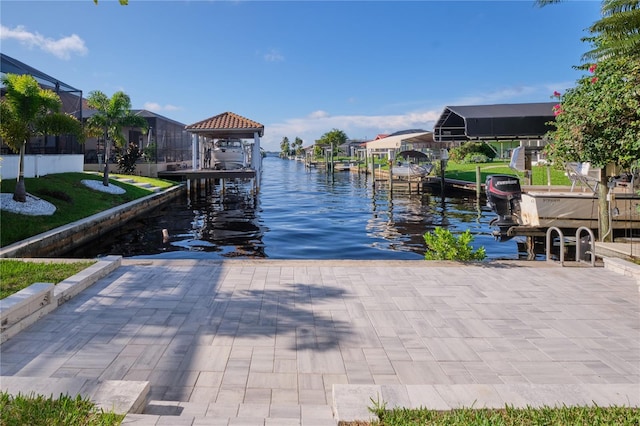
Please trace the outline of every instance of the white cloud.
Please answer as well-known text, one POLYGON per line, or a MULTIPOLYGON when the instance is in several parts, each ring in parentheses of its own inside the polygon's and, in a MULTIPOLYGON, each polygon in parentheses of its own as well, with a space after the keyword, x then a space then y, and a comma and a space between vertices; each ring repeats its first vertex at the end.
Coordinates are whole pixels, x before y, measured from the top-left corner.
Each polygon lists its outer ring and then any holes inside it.
POLYGON ((492 92, 475 94, 459 98, 453 103, 449 103, 446 105, 476 105, 525 102, 535 102, 530 99, 538 98, 539 93, 543 95, 539 102, 551 101, 551 96, 554 90, 558 90, 558 87, 563 88, 569 87, 572 85, 565 82, 555 84, 525 85, 502 88, 492 92))
POLYGON ((330 115, 325 111, 319 110, 317 110, 308 115, 308 118, 311 119, 321 119, 326 118, 330 115))
POLYGON ((38 48, 55 56, 61 59, 69 60, 72 54, 85 55, 89 52, 83 40, 78 35, 74 34, 55 40, 56 39, 47 38, 36 32, 28 32, 24 26, 18 26, 12 29, 4 26, 0 26, 0 40, 15 40, 29 48, 38 48))
POLYGON ((279 62, 284 61, 284 56, 276 49, 270 49, 268 52, 263 55, 264 60, 268 62, 279 62))
POLYGON ((143 109, 154 112, 173 111, 177 111, 182 109, 181 107, 169 104, 163 105, 153 102, 147 102, 143 104, 143 109))

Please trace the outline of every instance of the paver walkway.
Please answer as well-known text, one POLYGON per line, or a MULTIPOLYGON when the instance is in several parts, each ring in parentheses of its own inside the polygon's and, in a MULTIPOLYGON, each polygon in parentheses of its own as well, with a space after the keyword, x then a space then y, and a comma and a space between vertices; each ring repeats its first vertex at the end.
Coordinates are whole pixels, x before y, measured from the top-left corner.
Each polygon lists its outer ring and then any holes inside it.
MULTIPOLYGON (((562 268, 538 262, 464 266, 416 261, 289 261, 265 260, 198 261, 188 260, 163 261, 123 260, 123 266, 1 346, 1 375, 147 381, 152 385, 146 415, 128 415, 126 422, 141 424, 273 424, 336 425, 332 410, 332 385, 403 385, 408 389, 421 390, 421 385, 450 386, 436 400, 442 402, 446 392, 467 392, 481 385, 519 385, 549 389, 551 385, 599 386, 614 391, 640 389, 640 307, 637 281, 601 268, 562 268)), ((631 392, 629 404, 638 405, 640 398, 631 392)), ((569 403, 575 400, 569 395, 556 397, 569 403)))

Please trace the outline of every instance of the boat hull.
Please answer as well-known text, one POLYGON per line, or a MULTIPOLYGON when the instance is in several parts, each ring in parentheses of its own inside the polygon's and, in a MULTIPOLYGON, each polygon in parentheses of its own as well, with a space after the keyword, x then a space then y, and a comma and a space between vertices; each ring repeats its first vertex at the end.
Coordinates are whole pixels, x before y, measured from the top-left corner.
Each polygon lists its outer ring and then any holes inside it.
POLYGON ((403 164, 401 165, 397 165, 392 167, 392 172, 393 176, 402 177, 423 177, 429 175, 433 169, 433 165, 431 164, 420 165, 414 164, 403 164))
MULTIPOLYGON (((576 229, 583 226, 593 229, 598 229, 598 198, 596 194, 584 192, 526 192, 522 193, 520 205, 520 218, 522 226, 541 228, 555 227, 576 229)), ((636 208, 640 203, 640 196, 629 193, 615 193, 612 202, 612 209, 616 209, 617 215, 612 215, 612 229, 640 229, 640 214, 636 208)))
POLYGON ((230 170, 241 169, 246 167, 243 154, 239 155, 228 155, 226 153, 222 155, 213 155, 213 165, 214 169, 223 170, 230 170))

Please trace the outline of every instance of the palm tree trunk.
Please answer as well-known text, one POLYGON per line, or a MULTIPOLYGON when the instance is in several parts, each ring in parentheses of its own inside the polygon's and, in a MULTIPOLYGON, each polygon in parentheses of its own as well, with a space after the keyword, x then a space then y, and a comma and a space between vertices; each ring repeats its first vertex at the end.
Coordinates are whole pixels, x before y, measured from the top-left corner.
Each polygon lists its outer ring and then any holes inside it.
POLYGON ((20 148, 19 161, 19 172, 13 196, 13 200, 20 202, 26 202, 26 190, 24 180, 24 159, 26 142, 23 142, 20 148))
POLYGON ((109 155, 110 157, 109 148, 110 142, 105 136, 105 163, 103 177, 103 185, 107 187, 109 186, 109 155))
POLYGON ((599 237, 600 241, 606 241, 610 242, 613 241, 613 237, 612 230, 610 226, 610 220, 609 203, 607 199, 608 189, 606 174, 603 169, 599 185, 598 184, 599 228, 599 237))

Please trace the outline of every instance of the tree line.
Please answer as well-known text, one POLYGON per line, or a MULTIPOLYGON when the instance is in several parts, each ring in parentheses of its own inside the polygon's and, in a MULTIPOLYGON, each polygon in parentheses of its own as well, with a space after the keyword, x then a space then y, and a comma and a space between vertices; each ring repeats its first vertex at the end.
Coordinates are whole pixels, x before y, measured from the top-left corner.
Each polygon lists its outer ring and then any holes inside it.
MULTIPOLYGON (((339 147, 347 142, 348 137, 344 131, 335 128, 330 131, 322 135, 320 139, 316 140, 314 144, 314 150, 313 155, 317 157, 323 155, 322 148, 330 148, 334 156, 338 154, 339 147)), ((280 157, 286 158, 292 155, 298 156, 303 154, 303 141, 298 137, 296 137, 293 143, 290 143, 288 137, 284 136, 280 145, 280 157)))

